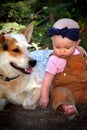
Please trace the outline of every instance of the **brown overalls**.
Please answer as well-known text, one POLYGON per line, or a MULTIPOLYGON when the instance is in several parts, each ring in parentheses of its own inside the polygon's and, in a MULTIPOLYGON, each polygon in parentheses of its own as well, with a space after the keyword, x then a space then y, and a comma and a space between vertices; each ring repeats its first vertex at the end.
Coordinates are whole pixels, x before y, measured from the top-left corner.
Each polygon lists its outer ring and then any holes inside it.
POLYGON ((87 69, 86 62, 86 58, 81 52, 81 54, 70 56, 72 57, 67 57, 66 59, 67 61, 66 66, 64 70, 64 71, 57 74, 56 74, 53 82, 52 93, 51 92, 52 96, 52 106, 55 111, 60 105, 65 104, 71 105, 69 104, 76 105, 78 103, 87 103, 87 69))

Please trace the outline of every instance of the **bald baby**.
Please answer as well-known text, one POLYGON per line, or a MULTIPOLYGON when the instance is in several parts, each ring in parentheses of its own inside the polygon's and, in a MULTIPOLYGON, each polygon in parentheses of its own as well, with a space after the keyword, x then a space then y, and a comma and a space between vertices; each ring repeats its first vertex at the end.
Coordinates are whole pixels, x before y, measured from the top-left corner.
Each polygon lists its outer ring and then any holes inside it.
POLYGON ((59 19, 53 26, 53 27, 61 29, 66 27, 71 28, 80 28, 77 22, 72 19, 68 18, 62 18, 64 19, 59 19))

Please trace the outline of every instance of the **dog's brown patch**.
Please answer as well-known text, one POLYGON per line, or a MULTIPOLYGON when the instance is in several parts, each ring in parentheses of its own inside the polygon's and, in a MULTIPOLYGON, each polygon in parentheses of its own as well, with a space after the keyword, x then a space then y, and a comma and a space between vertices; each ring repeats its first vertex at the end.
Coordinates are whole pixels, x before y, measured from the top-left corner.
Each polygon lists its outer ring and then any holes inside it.
POLYGON ((1 42, 0 46, 0 50, 1 52, 4 51, 8 51, 9 54, 15 57, 20 56, 22 53, 22 48, 18 46, 18 41, 14 38, 9 37, 11 36, 4 36, 3 38, 3 35, 0 35, 0 42, 1 40, 0 44, 1 42), (2 42, 3 40, 3 44, 2 42), (6 49, 3 49, 4 48, 6 49))

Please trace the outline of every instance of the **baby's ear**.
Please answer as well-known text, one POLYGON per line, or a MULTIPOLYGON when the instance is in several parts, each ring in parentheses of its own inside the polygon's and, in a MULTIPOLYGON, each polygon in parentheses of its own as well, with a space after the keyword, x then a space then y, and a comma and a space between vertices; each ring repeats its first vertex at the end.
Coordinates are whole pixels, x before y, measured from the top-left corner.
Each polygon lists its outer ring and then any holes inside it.
POLYGON ((80 45, 81 40, 80 38, 76 43, 78 47, 79 43, 80 45))
POLYGON ((86 52, 84 48, 80 46, 77 46, 77 48, 80 52, 81 54, 85 55, 86 53, 84 52, 86 52))

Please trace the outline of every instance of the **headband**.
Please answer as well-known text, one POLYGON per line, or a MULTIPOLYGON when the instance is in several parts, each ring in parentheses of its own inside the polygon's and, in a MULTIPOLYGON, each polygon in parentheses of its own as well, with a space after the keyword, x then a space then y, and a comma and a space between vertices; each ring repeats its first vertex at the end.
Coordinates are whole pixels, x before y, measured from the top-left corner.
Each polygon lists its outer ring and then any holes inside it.
POLYGON ((49 29, 49 33, 48 31, 50 37, 54 36, 55 35, 60 35, 64 38, 65 37, 69 38, 70 40, 77 41, 79 39, 79 35, 80 29, 78 28, 67 28, 67 27, 60 29, 52 27, 52 28, 49 29))

